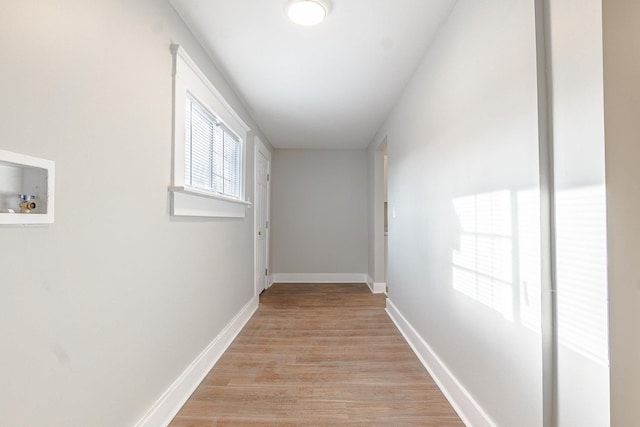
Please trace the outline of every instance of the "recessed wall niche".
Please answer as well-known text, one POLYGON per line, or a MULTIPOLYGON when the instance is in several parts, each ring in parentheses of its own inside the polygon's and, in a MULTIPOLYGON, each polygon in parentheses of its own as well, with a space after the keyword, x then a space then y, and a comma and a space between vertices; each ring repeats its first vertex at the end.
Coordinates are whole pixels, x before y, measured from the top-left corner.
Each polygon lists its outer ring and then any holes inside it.
POLYGON ((54 181, 55 161, 48 160, 8 151, 0 150, 0 225, 41 224, 54 223, 54 181))

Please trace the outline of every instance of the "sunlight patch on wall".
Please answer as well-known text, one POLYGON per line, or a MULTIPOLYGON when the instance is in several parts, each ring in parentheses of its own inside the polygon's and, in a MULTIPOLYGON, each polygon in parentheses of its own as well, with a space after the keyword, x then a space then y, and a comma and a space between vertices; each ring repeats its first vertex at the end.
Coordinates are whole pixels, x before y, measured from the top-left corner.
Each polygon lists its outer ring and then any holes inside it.
POLYGON ((519 191, 516 196, 517 204, 517 249, 518 267, 516 271, 519 285, 519 312, 520 322, 525 326, 540 333, 541 327, 541 245, 540 212, 540 193, 538 189, 519 191))
POLYGON ((603 365, 608 365, 608 321, 606 228, 606 194, 604 186, 591 186, 559 191, 556 198, 557 274, 558 334, 560 343, 603 365))
MULTIPOLYGON (((541 317, 541 291, 540 196, 539 189, 516 191, 505 190, 455 198, 453 202, 460 228, 457 244, 452 253, 452 282, 455 290, 500 313, 508 320, 513 320, 534 331, 540 333, 541 317)), ((592 186, 560 191, 556 193, 556 218, 557 318, 559 343, 588 358, 604 365, 608 365, 607 257, 606 248, 606 194, 604 186, 592 186)))
POLYGON ((505 190, 457 198, 453 202, 460 226, 459 247, 453 251, 452 257, 453 269, 453 285, 454 289, 497 311, 509 320, 513 320, 513 258, 511 195, 509 191, 505 190))

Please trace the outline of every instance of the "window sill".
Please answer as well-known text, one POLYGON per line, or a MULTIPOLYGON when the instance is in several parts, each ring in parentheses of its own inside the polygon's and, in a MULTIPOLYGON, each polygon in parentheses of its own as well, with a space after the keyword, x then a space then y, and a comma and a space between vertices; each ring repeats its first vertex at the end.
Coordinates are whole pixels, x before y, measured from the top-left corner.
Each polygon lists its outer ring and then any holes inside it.
POLYGON ((170 187, 169 190, 171 194, 171 215, 176 216, 199 217, 211 217, 244 218, 246 215, 246 209, 252 204, 247 201, 233 199, 213 194, 200 190, 188 187, 170 187))

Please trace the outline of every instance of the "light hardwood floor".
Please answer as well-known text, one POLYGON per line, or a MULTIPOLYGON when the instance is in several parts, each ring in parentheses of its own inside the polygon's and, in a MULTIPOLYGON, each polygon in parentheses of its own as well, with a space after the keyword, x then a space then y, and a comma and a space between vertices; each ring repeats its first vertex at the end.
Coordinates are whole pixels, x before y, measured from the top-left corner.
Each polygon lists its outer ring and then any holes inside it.
POLYGON ((261 295, 259 309, 171 423, 173 427, 198 426, 335 426, 339 425, 362 426, 418 426, 443 427, 464 426, 434 382, 418 360, 385 312, 385 296, 371 294, 365 284, 275 284, 261 295))

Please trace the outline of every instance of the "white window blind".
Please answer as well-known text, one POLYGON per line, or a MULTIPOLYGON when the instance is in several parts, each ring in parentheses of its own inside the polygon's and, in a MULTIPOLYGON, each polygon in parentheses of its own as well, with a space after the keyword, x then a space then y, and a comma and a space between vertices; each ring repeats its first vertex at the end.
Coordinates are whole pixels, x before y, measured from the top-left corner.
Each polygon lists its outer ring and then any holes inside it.
POLYGON ((237 199, 241 198, 241 158, 242 148, 240 138, 232 132, 213 115, 193 99, 187 96, 186 102, 185 123, 185 185, 195 188, 237 199))

